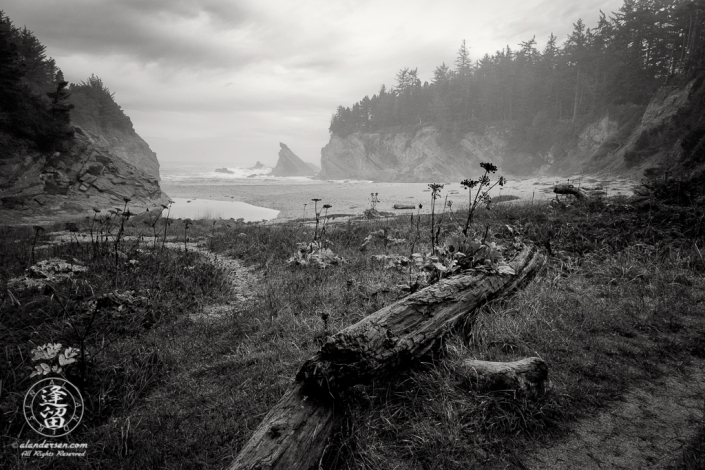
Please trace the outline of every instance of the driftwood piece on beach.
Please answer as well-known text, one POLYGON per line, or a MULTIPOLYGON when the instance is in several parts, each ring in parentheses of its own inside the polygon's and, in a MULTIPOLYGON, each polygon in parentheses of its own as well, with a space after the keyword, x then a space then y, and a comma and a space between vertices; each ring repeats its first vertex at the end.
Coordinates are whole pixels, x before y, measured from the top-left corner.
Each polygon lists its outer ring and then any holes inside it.
POLYGON ((508 275, 480 273, 464 274, 443 280, 374 313, 330 338, 318 354, 304 364, 297 375, 297 380, 273 409, 265 417, 229 469, 234 470, 307 470, 318 463, 329 441, 335 427, 334 403, 329 392, 376 377, 396 372, 431 349, 452 328, 469 317, 475 309, 487 301, 513 291, 543 265, 544 258, 535 247, 525 247, 510 264, 516 274, 508 275))
POLYGON ((559 184, 554 187, 554 193, 559 194, 569 194, 575 196, 579 200, 584 200, 591 199, 587 192, 580 188, 577 188, 573 185, 569 184, 559 184))
POLYGON ((394 203, 393 208, 398 210, 401 209, 415 209, 416 206, 413 204, 395 204, 394 203))
POLYGON ((538 270, 544 264, 544 258, 534 246, 526 246, 509 265, 514 269, 515 275, 500 275, 474 272, 445 279, 377 311, 364 319, 329 338, 316 355, 304 363, 297 375, 297 380, 317 383, 321 387, 332 391, 344 389, 355 384, 392 374, 422 356, 438 344, 439 340, 459 323, 467 320, 473 310, 488 301, 510 292, 538 270))
POLYGON ((516 396, 534 399, 545 393, 545 383, 548 377, 548 367, 543 359, 536 357, 532 357, 512 362, 496 362, 468 359, 461 362, 459 367, 465 377, 474 385, 483 390, 514 392, 516 396))
POLYGON ((297 382, 287 391, 283 397, 269 412, 229 468, 229 470, 306 470, 313 467, 318 468, 317 464, 327 445, 335 426, 334 406, 331 397, 317 393, 310 393, 306 384, 297 382))

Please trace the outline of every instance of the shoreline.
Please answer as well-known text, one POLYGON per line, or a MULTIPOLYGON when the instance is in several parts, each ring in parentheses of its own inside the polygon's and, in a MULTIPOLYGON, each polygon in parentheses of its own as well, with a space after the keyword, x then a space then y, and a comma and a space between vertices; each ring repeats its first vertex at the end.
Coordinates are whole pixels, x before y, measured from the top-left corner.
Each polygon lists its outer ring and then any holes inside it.
MULTIPOLYGON (((249 181, 245 184, 219 182, 212 184, 180 182, 161 182, 162 190, 172 198, 181 198, 204 201, 237 201, 268 209, 278 210, 279 214, 272 220, 281 221, 304 217, 304 210, 307 217, 313 217, 314 203, 312 199, 320 199, 319 208, 324 204, 331 204, 328 215, 360 215, 370 207, 371 193, 377 193, 379 201, 376 205, 376 210, 401 214, 417 212, 419 204, 423 206, 421 213, 430 213, 431 198, 427 183, 397 183, 383 182, 379 183, 312 180, 255 184, 249 181), (417 209, 395 210, 393 204, 413 204, 417 209)), ((552 199, 556 196, 552 191, 554 185, 569 180, 584 188, 594 188, 606 196, 631 195, 638 182, 622 178, 608 179, 584 175, 569 178, 549 177, 534 177, 508 181, 504 187, 496 186, 490 193, 491 197, 504 196, 515 196, 522 200, 532 200, 540 201, 552 199)), ((452 208, 468 204, 468 191, 458 183, 445 183, 440 199, 436 201, 436 211, 442 210, 444 200, 452 201, 452 208)))

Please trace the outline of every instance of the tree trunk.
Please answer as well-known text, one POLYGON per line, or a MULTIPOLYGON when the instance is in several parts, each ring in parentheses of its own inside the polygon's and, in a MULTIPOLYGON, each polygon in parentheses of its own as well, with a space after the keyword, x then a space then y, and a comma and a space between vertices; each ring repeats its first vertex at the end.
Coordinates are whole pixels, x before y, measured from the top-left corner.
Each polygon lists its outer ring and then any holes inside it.
POLYGON ((335 426, 333 399, 314 390, 312 394, 307 385, 299 382, 291 386, 281 400, 270 410, 245 446, 231 465, 228 470, 307 470, 312 467, 317 468, 318 461, 323 453, 335 426))
POLYGON ((586 200, 590 198, 587 192, 580 188, 576 188, 575 186, 568 184, 561 184, 554 187, 554 193, 559 194, 569 194, 574 196, 580 200, 586 200))
POLYGON ((334 391, 344 389, 352 385, 395 373, 436 346, 441 338, 459 323, 467 320, 473 310, 490 300, 497 298, 512 291, 541 267, 545 259, 535 247, 526 246, 510 264, 515 275, 503 275, 480 273, 465 274, 445 279, 380 310, 329 338, 318 353, 303 365, 297 375, 297 380, 316 383, 324 389, 334 391))
POLYGON ((475 360, 465 360, 460 363, 460 368, 472 384, 478 386, 481 390, 502 391, 512 391, 516 397, 523 397, 531 399, 537 398, 545 393, 545 382, 548 377, 548 367, 544 361, 536 356, 512 362, 494 362, 475 360))

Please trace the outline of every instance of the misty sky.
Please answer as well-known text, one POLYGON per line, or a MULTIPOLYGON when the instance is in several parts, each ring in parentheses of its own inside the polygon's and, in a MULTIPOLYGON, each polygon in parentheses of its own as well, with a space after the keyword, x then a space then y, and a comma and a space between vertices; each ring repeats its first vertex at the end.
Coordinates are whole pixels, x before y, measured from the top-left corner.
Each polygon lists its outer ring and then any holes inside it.
POLYGON ((95 73, 113 93, 139 133, 156 153, 163 167, 184 163, 202 164, 206 169, 217 166, 252 166, 257 160, 272 166, 276 163, 280 141, 286 143, 300 158, 320 165, 320 150, 328 141, 329 119, 339 105, 349 106, 366 95, 375 95, 382 83, 392 87, 397 71, 404 67, 417 68, 422 81, 430 80, 437 64, 453 64, 458 47, 465 38, 473 61, 508 45, 512 48, 535 35, 540 50, 551 31, 563 42, 577 19, 582 18, 590 28, 595 25, 601 8, 606 14, 618 10, 623 0, 511 0, 489 1, 457 0, 239 0, 3 0, 0 8, 20 27, 25 25, 40 39, 70 82, 80 82, 95 73))

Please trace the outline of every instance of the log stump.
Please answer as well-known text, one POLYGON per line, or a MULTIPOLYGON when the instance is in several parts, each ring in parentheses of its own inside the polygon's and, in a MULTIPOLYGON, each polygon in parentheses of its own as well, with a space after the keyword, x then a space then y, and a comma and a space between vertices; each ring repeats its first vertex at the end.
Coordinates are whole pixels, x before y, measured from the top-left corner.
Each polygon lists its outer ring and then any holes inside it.
POLYGON ((459 369, 464 377, 473 385, 484 391, 507 391, 513 393, 516 398, 536 399, 545 393, 548 374, 548 367, 543 359, 536 357, 532 357, 512 362, 494 362, 469 359, 462 361, 459 365, 459 369))

